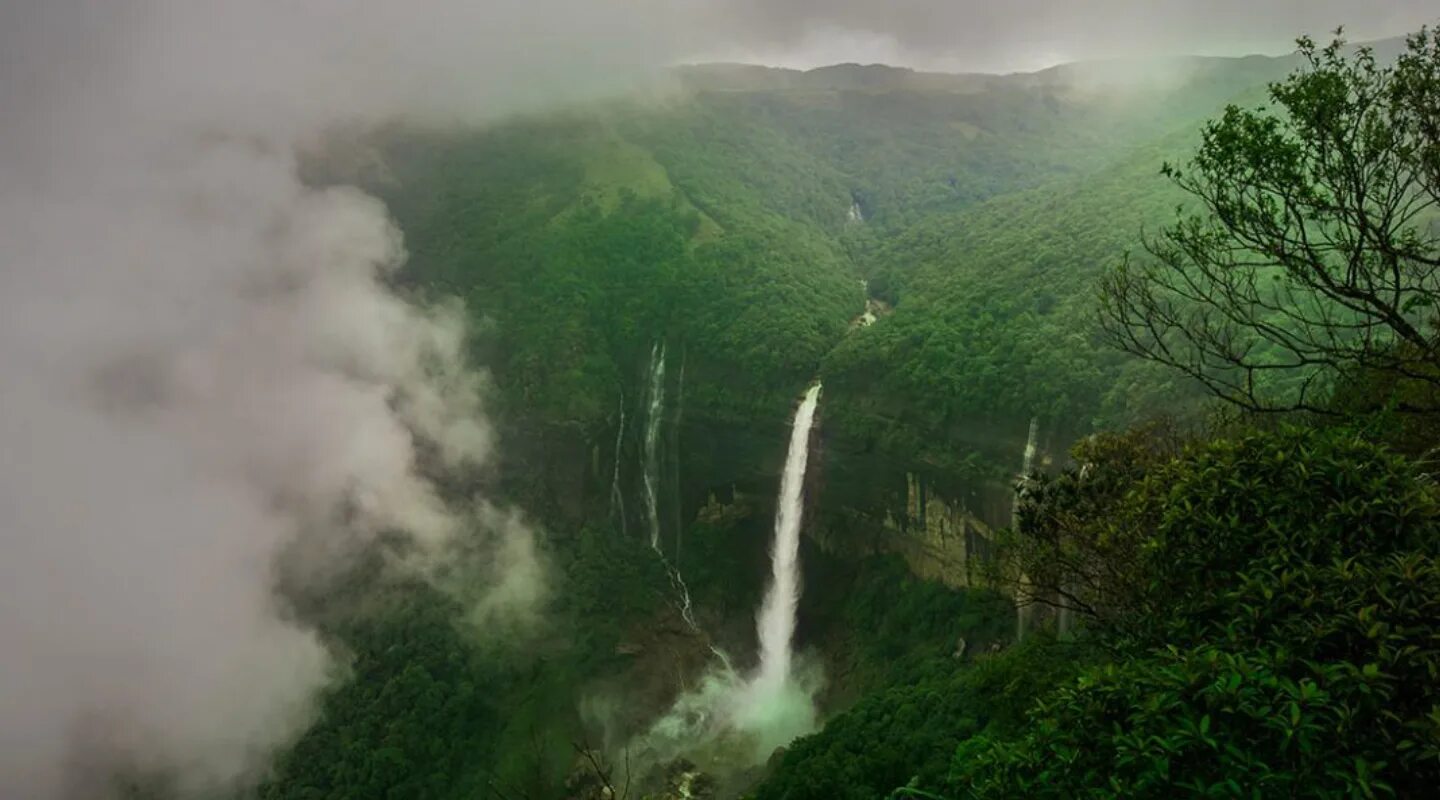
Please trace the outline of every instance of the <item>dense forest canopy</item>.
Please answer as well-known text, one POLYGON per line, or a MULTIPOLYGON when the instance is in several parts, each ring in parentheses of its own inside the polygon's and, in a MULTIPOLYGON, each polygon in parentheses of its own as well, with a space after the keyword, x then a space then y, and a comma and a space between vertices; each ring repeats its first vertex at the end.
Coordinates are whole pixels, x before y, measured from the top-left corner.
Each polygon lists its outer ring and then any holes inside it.
MULTIPOLYGON (((421 292, 460 295, 483 324, 472 346, 494 365, 496 400, 506 420, 552 442, 518 462, 507 486, 559 531, 585 518, 584 532, 552 541, 568 590, 547 611, 570 631, 523 647, 542 663, 458 636, 431 599, 336 629, 367 669, 327 699, 324 714, 262 791, 273 797, 551 797, 752 795, 758 798, 989 797, 1419 797, 1440 777, 1435 709, 1436 499, 1419 453, 1432 446, 1428 277, 1434 256, 1436 34, 1424 31, 1403 50, 1302 43, 1294 59, 1198 62, 1182 90, 1086 94, 1057 74, 1008 78, 934 75, 867 66, 800 72, 726 66, 686 68, 684 96, 660 104, 626 102, 512 123, 470 137, 395 130, 377 142, 386 170, 358 175, 388 201, 412 241, 405 282, 421 292), (814 551, 801 636, 826 664, 832 718, 761 767, 739 775, 682 760, 632 776, 647 754, 616 745, 615 730, 637 730, 667 692, 597 716, 585 704, 649 682, 646 649, 722 647, 742 653, 764 563, 768 482, 730 462, 754 458, 776 470, 785 407, 815 375, 824 381, 825 480, 848 486, 847 458, 912 472, 940 489, 1011 480, 1027 422, 1076 447, 1020 481, 1013 521, 1003 518, 966 590, 916 580, 894 555, 855 571, 852 538, 814 551), (656 357, 673 366, 659 385, 684 397, 669 438, 674 546, 657 562, 613 493, 555 494, 554 457, 590 459, 589 481, 625 483, 624 459, 649 457, 632 437, 655 392, 656 357), (678 574, 707 639, 687 644, 673 597, 678 574), (713 435, 737 424, 769 431, 770 445, 713 435), (636 633, 645 620, 668 619, 655 634, 636 633), (1206 387, 1239 411, 1205 404, 1206 387)), ((904 492, 837 498, 818 487, 827 525, 860 526, 866 502, 905 506, 904 492)))

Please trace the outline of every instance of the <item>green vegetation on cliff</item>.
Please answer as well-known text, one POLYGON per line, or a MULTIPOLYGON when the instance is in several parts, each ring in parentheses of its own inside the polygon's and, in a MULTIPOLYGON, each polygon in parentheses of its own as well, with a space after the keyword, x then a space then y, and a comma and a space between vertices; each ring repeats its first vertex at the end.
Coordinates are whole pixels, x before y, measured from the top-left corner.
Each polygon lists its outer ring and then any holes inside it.
MULTIPOLYGON (((1250 104, 1295 60, 1200 60, 1180 85, 1097 89, 1064 70, 1023 77, 938 76, 854 66, 804 73, 717 67, 687 69, 679 97, 607 104, 466 133, 389 130, 375 140, 382 166, 350 175, 387 199, 412 253, 401 281, 419 296, 462 299, 474 323, 474 353, 493 373, 491 400, 506 459, 497 496, 526 508, 542 527, 554 590, 541 632, 479 631, 457 603, 425 587, 390 587, 393 601, 353 616, 296 605, 351 656, 350 675, 321 700, 320 715, 261 788, 263 798, 563 797, 579 750, 616 753, 710 663, 712 643, 749 664, 786 417, 798 391, 818 376, 826 383, 811 489, 812 518, 847 526, 837 553, 807 542, 799 644, 831 672, 824 729, 789 746, 752 790, 760 800, 901 797, 1416 797, 1440 781, 1435 619, 1440 613, 1440 502, 1422 455, 1434 448, 1433 216, 1413 215, 1382 237, 1359 214, 1402 156, 1435 199, 1434 39, 1419 41, 1392 84, 1422 100, 1387 128, 1349 107, 1382 68, 1337 48, 1276 91, 1291 128, 1269 128, 1276 112, 1222 111, 1226 100, 1250 104), (1281 371, 1276 348, 1247 349, 1254 333, 1282 343, 1295 330, 1242 306, 1257 274, 1323 285, 1348 264, 1351 280, 1329 298, 1368 306, 1310 319, 1354 347, 1321 364, 1325 398, 1279 420, 1227 413, 1184 425, 1136 424, 1160 411, 1182 417, 1203 406, 1195 381, 1252 363, 1187 362, 1185 354, 1259 356, 1259 369, 1281 371), (1001 556, 983 575, 1037 605, 1022 643, 1008 598, 992 590, 947 588, 908 576, 893 546, 916 486, 1000 527, 1010 512, 983 507, 981 489, 1008 489, 1033 418, 1049 432, 1056 469, 1024 478, 1015 524, 984 544, 1001 556), (663 342, 667 367, 658 435, 661 549, 688 579, 696 627, 679 613, 680 587, 636 526, 651 353, 663 342), (1171 335, 1130 342, 1147 360, 1103 346, 1098 286, 1107 275, 1108 299, 1133 303, 1122 322, 1179 321, 1171 335), (1360 189, 1319 185, 1299 143, 1342 158, 1360 189), (1228 196, 1159 168, 1199 146, 1200 176, 1240 187, 1228 196), (1145 269, 1115 270, 1157 228, 1170 236, 1145 269), (1319 257, 1285 248, 1322 225, 1343 231, 1319 257), (1371 312, 1406 339, 1348 328, 1371 312), (1366 279, 1389 274, 1403 286, 1364 297, 1366 279), (1182 282, 1196 262, 1216 269, 1195 289, 1182 282), (865 280, 878 320, 851 325, 866 307, 865 280), (1246 272, 1258 250, 1270 272, 1246 272)), ((1243 389, 1293 386, 1268 377, 1243 389)))
POLYGON ((997 578, 1011 583, 1020 599, 1082 623, 1070 642, 1040 642, 964 671, 949 671, 924 697, 946 717, 935 737, 917 716, 905 717, 906 692, 857 706, 793 749, 760 791, 764 797, 881 796, 870 776, 883 774, 900 796, 962 798, 1423 797, 1440 781, 1440 651, 1434 621, 1440 613, 1440 500, 1428 465, 1435 448, 1433 271, 1440 258, 1434 219, 1440 201, 1435 97, 1440 93, 1440 33, 1421 32, 1394 68, 1377 64, 1368 51, 1300 44, 1306 67, 1270 90, 1275 109, 1250 112, 1233 107, 1207 128, 1191 166, 1166 172, 1201 205, 1147 244, 1154 266, 1121 266, 1106 285, 1108 321, 1131 351, 1188 375, 1245 412, 1296 411, 1285 418, 1225 415, 1208 426, 1151 425, 1089 438, 1074 448, 1075 467, 1023 479, 1016 524, 1001 536, 997 578), (1058 655, 1066 663, 1023 696, 972 697, 969 682, 997 669, 1014 685, 1058 655), (852 753, 868 767, 848 772, 835 753, 852 753), (968 696, 974 704, 961 712, 948 704, 968 696), (944 769, 931 746, 952 755, 944 769))

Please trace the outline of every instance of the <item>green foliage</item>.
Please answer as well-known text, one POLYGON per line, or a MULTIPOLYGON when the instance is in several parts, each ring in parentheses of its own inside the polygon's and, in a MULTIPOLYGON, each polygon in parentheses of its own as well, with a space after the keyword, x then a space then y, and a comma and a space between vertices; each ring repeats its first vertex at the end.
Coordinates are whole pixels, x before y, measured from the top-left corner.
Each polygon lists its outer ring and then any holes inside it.
POLYGON ((809 624, 844 634, 843 641, 825 644, 828 652, 843 659, 835 668, 842 690, 860 695, 853 707, 827 721, 822 731, 792 743, 774 773, 757 789, 757 798, 875 798, 918 776, 922 786, 937 787, 946 772, 949 753, 961 739, 990 725, 1012 726, 1041 685, 1049 685, 1055 673, 1068 671, 1075 648, 1034 644, 1022 655, 1015 652, 988 654, 992 644, 1004 640, 1014 628, 1013 608, 1006 598, 989 591, 952 589, 913 577, 899 558, 890 557, 863 564, 853 575, 831 575, 825 586, 815 587, 821 607, 835 607, 833 616, 810 617, 809 624), (966 640, 966 654, 958 660, 954 655, 960 638, 966 640))
POLYGON ((933 657, 905 673, 905 679, 861 699, 852 708, 828 721, 822 731, 791 744, 777 768, 755 792, 756 800, 870 800, 888 795, 896 786, 906 785, 921 791, 944 788, 952 754, 961 743, 985 732, 1011 732, 1023 723, 1033 699, 1075 672, 1088 655, 1076 645, 1036 640, 994 656, 980 656, 965 665, 947 656, 933 657))
POLYGON ((996 558, 986 566, 991 582, 1011 588, 1020 605, 1040 604, 1082 616, 1086 625, 1111 625, 1124 615, 1133 615, 1138 596, 1137 583, 1147 578, 1141 563, 1144 543, 1141 536, 1112 523, 1135 486, 1150 472, 1168 464, 1182 448, 1185 436, 1169 421, 1159 420, 1119 433, 1098 433, 1080 441, 1070 451, 1076 465, 1055 474, 1035 473, 1021 478, 1012 525, 996 533, 996 558))
MULTIPOLYGON (((1053 75, 963 87, 812 86, 793 91, 706 91, 655 106, 626 104, 452 135, 405 131, 383 139, 386 172, 361 178, 391 205, 413 256, 399 280, 418 297, 461 297, 472 318, 476 358, 493 372, 492 410, 504 435, 561 430, 577 443, 506 463, 505 493, 552 516, 560 469, 592 483, 597 469, 571 468, 614 440, 617 407, 633 407, 646 357, 656 340, 667 341, 686 418, 722 431, 778 428, 799 388, 820 372, 826 383, 825 436, 853 438, 875 462, 974 478, 1009 477, 1014 447, 984 448, 994 421, 1038 415, 1077 433, 1190 399, 1181 378, 1095 347, 1092 286, 1102 264, 1120 259, 1134 231, 1181 199, 1155 168, 1191 143, 1190 124, 1276 66, 1217 67, 1182 90, 1095 101, 1053 75), (868 329, 848 329, 862 305, 859 277, 896 308, 868 329), (846 225, 852 201, 871 221, 846 225)), ((807 591, 806 621, 860 699, 819 733, 796 742, 758 793, 761 798, 876 798, 904 785, 911 796, 975 797, 1416 795, 1437 782, 1437 572, 1434 492, 1411 465, 1342 433, 1284 433, 1211 443, 1180 456, 1127 437, 1097 438, 1076 456, 1097 466, 1038 483, 1029 505, 1033 573, 1073 560, 1109 582, 1088 595, 1100 624, 1077 644, 1035 640, 996 655, 984 647, 1011 629, 1010 608, 994 597, 909 580, 897 564, 862 569, 837 597, 818 585, 807 591), (967 660, 952 657, 959 634, 970 640, 967 660)), ((324 631, 353 654, 352 674, 322 699, 320 716, 260 790, 266 799, 552 796, 569 765, 581 686, 628 663, 615 646, 668 612, 670 581, 645 543, 616 536, 587 505, 588 527, 558 526, 547 542, 556 590, 542 631, 502 642, 472 629, 454 602, 416 586, 324 631)), ((749 628, 765 520, 690 525, 685 566, 711 613, 749 628)), ((687 464, 727 464, 720 454, 689 454, 687 464)), ((705 472, 692 478, 704 488, 734 481, 705 472)))
POLYGON ((1440 497, 1412 465, 1342 431, 1289 431, 1210 443, 1147 476, 1128 498, 1115 525, 1143 532, 1142 584, 1134 613, 1108 642, 1119 657, 1046 698, 1034 711, 1034 722, 1019 738, 971 740, 956 752, 956 788, 972 797, 1172 797, 1177 788, 1204 797, 1324 797, 1421 796, 1440 779, 1440 707, 1433 676, 1440 674, 1440 645, 1432 625, 1440 610, 1440 497))
POLYGON ((622 539, 606 527, 583 530, 574 551, 565 562, 565 580, 556 599, 555 614, 567 639, 565 656, 581 665, 578 671, 590 675, 601 674, 606 666, 613 664, 615 644, 627 633, 626 627, 653 616, 667 600, 668 580, 663 565, 647 545, 636 539, 622 539))
POLYGON ((586 531, 557 564, 554 601, 546 611, 542 631, 507 632, 504 640, 473 626, 458 603, 423 584, 350 586, 351 593, 381 598, 368 611, 343 614, 323 627, 351 655, 349 673, 321 699, 318 719, 280 759, 258 795, 265 800, 468 798, 487 796, 493 786, 513 796, 553 797, 573 760, 571 744, 577 734, 578 691, 586 679, 615 670, 621 662, 614 649, 632 627, 653 616, 665 602, 665 572, 647 545, 619 538, 607 531, 586 531))
POLYGON ((1115 103, 1065 90, 1065 80, 1037 85, 1009 79, 978 86, 899 80, 865 68, 818 75, 813 83, 779 91, 700 91, 666 104, 626 103, 500 125, 484 132, 452 135, 400 132, 383 141, 388 172, 367 182, 392 206, 413 253, 405 276, 427 292, 459 294, 480 323, 477 350, 496 376, 497 410, 509 420, 568 426, 601 440, 623 391, 633 387, 652 342, 664 338, 687 362, 685 398, 694 413, 743 424, 783 416, 797 389, 821 371, 835 399, 832 428, 959 472, 981 474, 999 457, 969 447, 979 417, 1038 414, 1086 430, 1095 415, 1115 420, 1175 395, 1171 379, 1141 372, 1091 344, 1090 285, 1098 265, 1120 254, 1133 227, 1170 202, 1153 172, 1175 146, 1166 136, 1278 67, 1236 62, 1198 73, 1184 92, 1140 92, 1115 103), (894 315, 855 335, 844 335, 862 308, 861 277, 882 297, 900 301, 894 315), (872 219, 864 226, 846 225, 852 201, 872 219))
POLYGON ((966 638, 968 652, 977 653, 1013 632, 1013 604, 995 592, 976 590, 957 590, 914 577, 900 558, 888 556, 863 565, 847 587, 838 619, 830 625, 852 634, 850 665, 854 680, 874 687, 904 683, 952 657, 957 647, 957 636, 966 638))
POLYGON ((484 752, 492 739, 495 722, 495 698, 475 650, 455 629, 456 609, 442 597, 416 586, 406 601, 387 607, 382 614, 345 625, 342 635, 353 656, 350 678, 322 698, 319 719, 277 763, 273 775, 258 791, 263 800, 301 799, 408 798, 464 797, 475 790, 476 754, 484 752))
MULTIPOLYGON (((1265 588, 1251 581, 1258 569, 1274 577, 1271 594, 1304 572, 1329 569, 1351 559, 1382 559, 1401 554, 1433 551, 1440 543, 1434 536, 1439 507, 1433 488, 1406 462, 1341 430, 1321 432, 1292 430, 1215 442, 1147 477, 1117 525, 1147 532, 1145 573, 1150 583, 1143 588, 1144 616, 1168 625, 1145 634, 1164 641, 1192 640, 1216 633, 1217 624, 1246 603, 1260 603, 1265 608, 1246 612, 1247 625, 1273 625, 1294 609, 1269 597, 1246 594, 1265 588)), ((1329 597, 1337 598, 1345 587, 1338 584, 1329 597)))
MULTIPOLYGON (((1432 222, 1440 212, 1440 188, 1430 155, 1440 141, 1430 103, 1440 90, 1440 52, 1422 31, 1398 66, 1382 66, 1368 47, 1351 50, 1339 38, 1322 49, 1307 37, 1299 40, 1303 68, 1270 88, 1268 105, 1250 110, 1233 105, 1203 129, 1200 147, 1184 169, 1166 165, 1165 173, 1200 211, 1181 211, 1174 223, 1143 243, 1151 258, 1138 263, 1123 262, 1104 279, 1102 315, 1108 337, 1121 348, 1190 376, 1219 398, 1252 411, 1304 410, 1324 413, 1332 382, 1342 370, 1375 371, 1440 386, 1434 330, 1426 316, 1440 298, 1434 270, 1440 263, 1440 241, 1432 222)), ((1401 406, 1405 410, 1433 412, 1436 408, 1401 406)))
POLYGON ((477 356, 495 373, 495 408, 510 431, 525 425, 562 426, 602 440, 622 394, 633 399, 651 345, 664 339, 676 361, 685 363, 684 401, 693 412, 714 419, 779 419, 863 304, 849 259, 821 220, 843 220, 847 191, 773 129, 699 104, 668 110, 621 105, 600 111, 527 120, 456 137, 402 131, 383 141, 389 172, 370 186, 387 201, 407 235, 411 258, 404 277, 427 292, 460 295, 475 321, 477 356))
POLYGON ((1394 738, 1366 743, 1371 730, 1355 718, 1380 716, 1394 691, 1373 671, 1355 670, 1352 664, 1302 665, 1281 650, 1233 653, 1214 647, 1200 647, 1133 661, 1088 673, 1074 686, 1057 691, 1037 707, 1034 730, 1016 744, 974 739, 956 752, 956 777, 977 797, 1095 798, 1108 797, 1174 797, 1178 793, 1200 797, 1352 797, 1413 796, 1424 786, 1404 763, 1435 723, 1431 720, 1399 740, 1406 751, 1393 752, 1394 738))
POLYGON ((928 217, 875 245, 867 257, 882 273, 880 283, 896 302, 894 313, 840 344, 825 358, 824 373, 833 408, 827 420, 851 435, 875 442, 882 451, 913 453, 936 466, 958 469, 957 459, 988 439, 984 433, 995 420, 1040 417, 1086 433, 1094 423, 1128 422, 1193 395, 1176 377, 1097 346, 1093 291, 1101 265, 1122 255, 1137 227, 1158 220, 1177 197, 1156 172, 1166 153, 1180 147, 1180 137, 1141 151, 1126 162, 1094 174, 1004 196, 955 213, 928 217))

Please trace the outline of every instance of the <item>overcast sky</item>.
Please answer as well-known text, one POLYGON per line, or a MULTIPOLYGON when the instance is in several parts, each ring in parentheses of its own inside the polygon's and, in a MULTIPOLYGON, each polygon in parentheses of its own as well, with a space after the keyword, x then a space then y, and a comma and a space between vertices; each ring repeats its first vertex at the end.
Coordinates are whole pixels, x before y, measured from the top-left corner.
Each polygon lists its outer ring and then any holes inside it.
POLYGON ((1287 52, 1296 35, 1306 32, 1319 36, 1343 24, 1354 41, 1398 35, 1440 18, 1440 5, 1430 0, 888 0, 713 0, 723 15, 729 40, 697 51, 696 60, 738 60, 804 68, 847 61, 888 63, 951 71, 1010 71, 1035 69, 1067 61, 1182 52, 1223 55, 1287 52))

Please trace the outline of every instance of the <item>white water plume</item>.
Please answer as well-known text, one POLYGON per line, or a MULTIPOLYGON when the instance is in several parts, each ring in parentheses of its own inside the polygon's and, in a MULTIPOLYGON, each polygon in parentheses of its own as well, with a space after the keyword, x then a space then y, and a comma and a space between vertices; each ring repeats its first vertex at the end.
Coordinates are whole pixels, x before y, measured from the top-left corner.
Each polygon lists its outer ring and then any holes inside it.
MULTIPOLYGON (((1030 624, 1033 606, 1027 599, 1031 590, 1031 585, 1027 576, 1023 574, 1020 577, 1020 589, 1016 596, 1016 627, 1015 638, 1017 642, 1022 641, 1030 624)), ((1019 477, 1021 481, 1026 481, 1031 471, 1037 448, 1038 418, 1032 417, 1029 426, 1026 443, 1022 456, 1022 465, 1019 477)), ((1012 525, 1017 524, 1020 498, 1020 490, 1017 488, 1012 499, 1012 525)))
POLYGON ((1031 470, 1037 447, 1038 418, 1032 417, 1029 427, 1026 444, 1023 452, 1021 473, 1022 477, 1028 475, 1031 470))
POLYGON ((643 482, 647 507, 647 516, 650 528, 650 545, 656 552, 660 552, 660 523, 658 509, 659 458, 658 445, 664 409, 665 373, 665 343, 653 345, 650 370, 649 399, 644 442, 644 459, 643 482))
POLYGON ((620 394, 619 407, 619 418, 615 446, 611 493, 611 508, 612 514, 617 514, 620 523, 622 535, 624 535, 627 527, 623 492, 621 488, 621 463, 625 425, 625 407, 623 389, 620 394))
POLYGON ((775 523, 775 536, 772 546, 772 577, 757 622, 760 650, 760 667, 755 683, 762 692, 779 692, 790 677, 792 654, 791 650, 800 591, 799 542, 803 509, 803 487, 808 458, 808 442, 822 386, 817 382, 807 392, 795 415, 780 490, 775 523))
POLYGON ((756 621, 762 658, 755 672, 747 678, 736 671, 724 651, 711 647, 720 664, 704 676, 697 687, 678 698, 672 708, 629 746, 640 758, 639 770, 665 763, 683 755, 709 767, 743 768, 765 761, 775 749, 816 729, 814 698, 823 680, 816 665, 795 664, 792 646, 800 587, 798 548, 803 508, 803 487, 808 458, 808 446, 821 389, 818 383, 807 391, 794 417, 779 497, 772 554, 772 578, 756 621))
MULTIPOLYGON (((660 480, 659 443, 665 410, 665 373, 666 347, 664 342, 657 342, 652 348, 649 371, 648 402, 643 449, 644 460, 642 474, 647 519, 650 531, 650 545, 662 562, 677 597, 676 606, 688 628, 697 633, 703 633, 694 617, 692 602, 688 588, 680 572, 665 556, 660 544, 661 530, 659 510, 659 484, 660 480)), ((623 502, 619 487, 619 459, 620 439, 617 435, 617 458, 612 494, 620 505, 623 521, 623 502)), ((623 434, 624 419, 622 402, 621 417, 621 430, 623 434)), ((681 378, 683 383, 683 360, 681 378)))
MULTIPOLYGON (((1018 477, 1021 482, 1027 480, 1032 468, 1037 449, 1038 417, 1032 417, 1029 426, 1026 443, 1022 456, 1022 465, 1018 477)), ((1020 492, 1018 487, 1012 496, 1012 524, 1018 514, 1020 497, 1020 492)))

